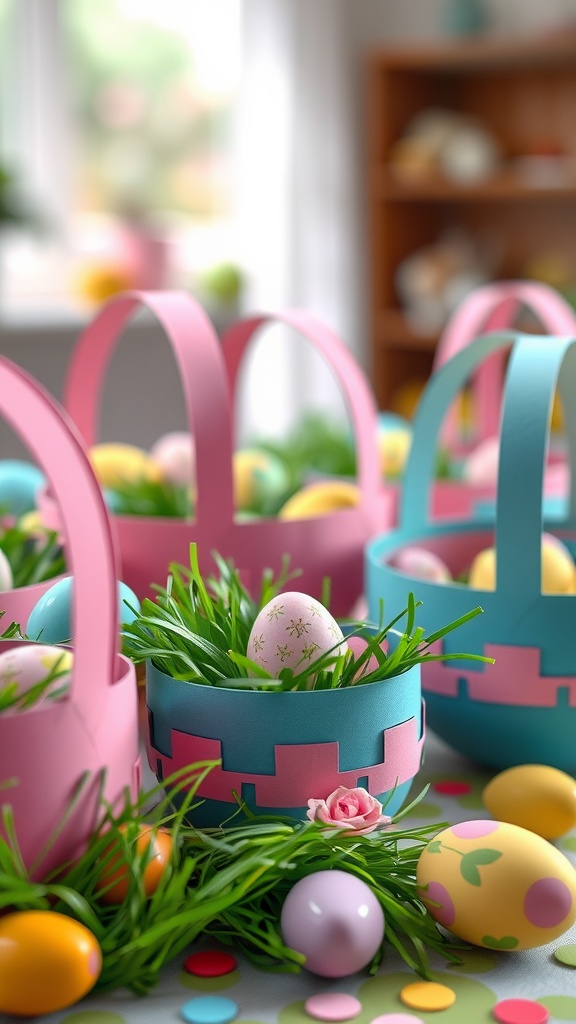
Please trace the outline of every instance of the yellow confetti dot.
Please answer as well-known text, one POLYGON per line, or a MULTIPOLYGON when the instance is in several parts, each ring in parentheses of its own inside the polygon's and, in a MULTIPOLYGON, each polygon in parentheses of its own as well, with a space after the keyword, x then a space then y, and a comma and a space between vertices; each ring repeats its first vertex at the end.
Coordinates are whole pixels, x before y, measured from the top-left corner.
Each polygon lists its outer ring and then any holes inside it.
POLYGON ((446 1009, 453 1005, 456 999, 456 993, 448 987, 439 983, 422 981, 409 984, 401 990, 400 997, 403 1003, 411 1008, 424 1011, 438 1011, 446 1009))

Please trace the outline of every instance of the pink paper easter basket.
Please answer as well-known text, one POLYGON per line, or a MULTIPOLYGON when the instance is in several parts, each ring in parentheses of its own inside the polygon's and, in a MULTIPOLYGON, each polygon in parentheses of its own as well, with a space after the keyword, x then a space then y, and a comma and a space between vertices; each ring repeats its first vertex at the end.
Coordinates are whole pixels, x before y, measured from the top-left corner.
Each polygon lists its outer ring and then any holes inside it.
POLYGON ((337 615, 347 614, 363 590, 363 547, 370 536, 390 525, 389 499, 380 493, 374 397, 364 375, 344 343, 329 328, 304 310, 290 310, 248 318, 233 325, 220 342, 206 313, 190 295, 176 291, 125 294, 107 303, 81 336, 73 354, 65 389, 65 404, 89 447, 98 441, 98 414, 107 365, 124 327, 138 308, 145 305, 161 324, 172 347, 181 378, 190 432, 195 439, 196 465, 196 516, 190 520, 112 514, 122 564, 122 578, 141 598, 150 594, 151 583, 165 584, 169 562, 188 564, 190 542, 197 544, 201 572, 214 572, 213 551, 235 562, 248 587, 259 588, 263 569, 280 571, 284 554, 290 555, 290 568, 303 570, 297 581, 298 589, 320 598, 324 577, 331 578, 331 611, 337 615), (239 368, 254 336, 267 325, 279 322, 296 330, 317 349, 335 373, 346 401, 357 441, 359 505, 315 518, 285 521, 276 518, 242 521, 235 519, 232 470, 234 405, 239 368))
MULTIPOLYGON (((74 663, 70 690, 58 700, 47 700, 24 711, 6 711, 0 717, 0 803, 12 806, 15 829, 24 862, 35 877, 43 877, 79 854, 93 831, 101 812, 100 793, 113 805, 118 805, 128 791, 134 798, 139 790, 140 772, 137 720, 137 695, 134 665, 118 653, 118 623, 115 554, 104 501, 79 437, 55 401, 26 372, 0 357, 0 411, 35 456, 49 480, 60 509, 74 581, 74 663), (80 786, 81 794, 61 831, 57 831, 80 786), (43 851, 52 836, 57 835, 44 856, 43 851)), ((0 652, 25 642, 3 642, 0 652)))
MULTIPOLYGON (((576 314, 568 302, 556 291, 543 283, 527 280, 512 280, 492 283, 474 290, 461 304, 444 329, 435 352, 433 373, 481 334, 513 328, 524 310, 528 309, 537 318, 543 329, 542 334, 573 336, 576 332, 576 314)), ((471 383, 474 406, 474 444, 498 436, 506 357, 501 351, 485 361, 472 378, 471 383)), ((436 481, 432 494, 432 515, 439 518, 454 517, 460 518, 474 515, 475 507, 481 502, 494 500, 496 491, 495 484, 477 485, 458 480, 436 481)), ((456 412, 454 406, 447 415, 442 434, 443 445, 454 455, 462 454, 462 442, 458 436, 456 412)), ((566 482, 562 467, 554 464, 553 458, 548 465, 545 494, 557 496, 564 492, 566 482)))

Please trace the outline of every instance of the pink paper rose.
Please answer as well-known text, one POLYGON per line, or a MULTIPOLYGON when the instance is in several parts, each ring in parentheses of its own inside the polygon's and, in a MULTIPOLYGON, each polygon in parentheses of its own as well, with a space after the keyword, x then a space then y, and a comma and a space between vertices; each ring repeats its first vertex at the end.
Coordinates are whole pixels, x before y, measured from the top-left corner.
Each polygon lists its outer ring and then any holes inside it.
POLYGON ((363 788, 355 788, 351 789, 341 786, 328 796, 326 800, 314 799, 309 799, 307 816, 311 821, 322 822, 330 826, 345 829, 349 832, 359 835, 363 835, 371 832, 377 828, 389 825, 391 821, 390 817, 382 814, 382 804, 363 788))

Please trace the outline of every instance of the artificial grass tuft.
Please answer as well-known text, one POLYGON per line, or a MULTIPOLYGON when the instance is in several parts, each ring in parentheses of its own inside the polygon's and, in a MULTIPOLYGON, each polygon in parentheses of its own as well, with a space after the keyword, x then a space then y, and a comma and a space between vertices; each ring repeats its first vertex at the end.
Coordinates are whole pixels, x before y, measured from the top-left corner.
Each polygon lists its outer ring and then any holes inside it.
MULTIPOLYGON (((101 818, 87 848, 78 861, 40 883, 29 878, 21 862, 8 810, 4 808, 4 830, 9 839, 0 839, 0 910, 49 909, 81 921, 94 935, 102 948, 103 968, 94 990, 105 992, 124 987, 143 996, 157 984, 163 967, 202 934, 212 936, 240 951, 260 968, 298 973, 304 964, 304 956, 285 945, 280 928, 281 907, 289 890, 301 877, 331 868, 349 871, 368 884, 383 908, 386 924, 384 942, 368 969, 373 974, 389 948, 395 949, 410 968, 423 977, 431 977, 429 955, 432 951, 456 963, 459 949, 439 928, 420 898, 415 879, 418 858, 429 841, 446 823, 403 829, 398 823, 410 807, 398 814, 390 827, 367 835, 342 834, 341 830, 313 822, 271 817, 252 819, 239 804, 238 823, 223 829, 194 830, 184 819, 194 805, 198 787, 216 762, 201 762, 181 770, 135 803, 127 799, 120 813, 104 804, 101 818), (153 848, 138 849, 136 842, 143 824, 170 830, 173 850, 157 890, 147 898, 142 878, 153 848), (111 847, 122 852, 128 875, 128 892, 122 904, 106 904, 97 885, 109 860, 111 847), (185 793, 180 809, 174 812, 163 788, 185 793)), ((9 789, 2 796, 9 802, 9 789)))

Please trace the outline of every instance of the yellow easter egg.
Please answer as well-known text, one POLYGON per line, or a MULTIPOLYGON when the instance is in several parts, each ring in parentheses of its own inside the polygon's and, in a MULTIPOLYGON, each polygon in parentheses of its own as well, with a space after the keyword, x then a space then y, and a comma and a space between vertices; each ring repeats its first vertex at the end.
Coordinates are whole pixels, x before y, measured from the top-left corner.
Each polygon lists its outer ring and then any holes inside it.
POLYGON ((361 493, 358 486, 348 481, 334 479, 316 481, 305 486, 291 496, 280 509, 277 517, 282 520, 299 519, 326 515, 347 508, 353 508, 361 502, 361 493))
POLYGON ((564 413, 562 403, 558 393, 555 393, 553 403, 550 426, 552 431, 556 433, 561 433, 564 429, 564 413))
POLYGON ((33 1016, 47 1014, 75 1004, 92 989, 100 974, 102 963, 101 949, 94 935, 82 924, 66 916, 53 911, 29 910, 9 914, 0 920, 0 1012, 20 1016, 33 1016))
POLYGON ((27 535, 32 539, 41 540, 45 540, 46 536, 50 531, 44 522, 40 510, 34 509, 26 513, 19 518, 16 525, 21 532, 27 535))
POLYGON ((494 590, 496 577, 496 553, 494 548, 487 548, 477 554, 473 560, 469 572, 468 583, 471 588, 482 590, 494 590))
MULTIPOLYGON (((572 594, 576 592, 576 569, 568 549, 553 535, 547 534, 542 537, 541 558, 541 586, 543 594, 572 594)), ((496 554, 494 548, 488 548, 478 553, 471 564, 468 582, 470 587, 481 590, 494 590, 496 585, 496 554)))
POLYGON ((107 262, 91 263, 82 268, 77 274, 74 281, 74 290, 79 297, 88 303, 98 305, 115 295, 134 287, 133 277, 126 268, 107 262))
POLYGON ((483 801, 487 809, 494 818, 500 821, 511 823, 536 833, 546 839, 553 840, 565 835, 576 825, 576 779, 564 772, 551 766, 539 764, 525 764, 509 768, 496 775, 483 790, 483 801))
POLYGON ((148 452, 136 446, 116 443, 103 443, 92 446, 89 450, 90 461, 101 487, 113 489, 124 484, 136 483, 142 480, 154 482, 159 481, 162 477, 162 472, 160 468, 151 458, 148 452))
POLYGON ((576 920, 576 872, 566 857, 543 838, 517 825, 489 820, 473 820, 456 824, 440 832, 422 852, 417 867, 417 883, 424 903, 437 921, 459 938, 478 946, 507 951, 534 948, 553 941, 569 929, 576 920))
POLYGON ((405 381, 405 383, 395 389, 391 397, 390 405, 390 409, 406 419, 411 419, 415 412, 423 391, 427 383, 425 378, 416 378, 405 381))
POLYGON ((397 428, 386 430, 378 435, 378 444, 380 463, 380 470, 383 477, 390 478, 397 478, 403 474, 410 450, 412 439, 412 432, 408 429, 397 428))

